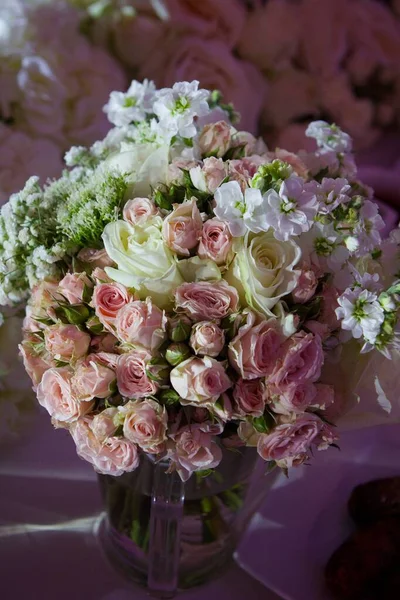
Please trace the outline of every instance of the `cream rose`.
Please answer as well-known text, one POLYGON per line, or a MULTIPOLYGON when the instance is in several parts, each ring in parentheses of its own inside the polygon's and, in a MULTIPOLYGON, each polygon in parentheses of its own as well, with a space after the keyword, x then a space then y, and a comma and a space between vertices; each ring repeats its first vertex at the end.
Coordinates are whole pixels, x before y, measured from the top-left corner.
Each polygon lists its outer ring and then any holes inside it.
POLYGON ((103 234, 104 243, 108 256, 117 264, 118 269, 108 267, 105 272, 113 279, 129 287, 134 287, 142 300, 150 296, 160 308, 168 308, 170 304, 170 296, 183 280, 177 268, 176 255, 168 248, 163 239, 161 229, 161 219, 157 222, 156 218, 150 224, 146 224, 142 227, 132 225, 120 220, 107 225, 103 234))
POLYGON ((253 234, 249 231, 237 245, 237 255, 225 278, 241 292, 241 300, 256 310, 268 316, 273 316, 271 310, 282 297, 292 292, 296 286, 300 272, 294 269, 301 256, 301 251, 298 245, 292 240, 282 242, 275 239, 272 230, 264 233, 253 234))

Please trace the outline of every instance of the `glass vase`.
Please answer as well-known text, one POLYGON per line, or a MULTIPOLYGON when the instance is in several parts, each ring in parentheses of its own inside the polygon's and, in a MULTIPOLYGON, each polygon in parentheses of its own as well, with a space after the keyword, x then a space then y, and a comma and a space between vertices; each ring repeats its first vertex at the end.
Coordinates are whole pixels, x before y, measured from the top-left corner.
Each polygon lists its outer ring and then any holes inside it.
POLYGON ((223 458, 219 466, 210 473, 195 473, 184 484, 177 473, 167 474, 168 463, 163 462, 155 463, 145 455, 136 471, 118 477, 99 475, 100 486, 105 505, 107 518, 103 521, 100 533, 103 546, 108 557, 114 566, 129 578, 147 588, 151 595, 161 598, 172 598, 178 590, 201 584, 218 575, 231 562, 234 551, 246 526, 264 498, 267 490, 266 465, 259 459, 255 447, 223 451, 223 458))

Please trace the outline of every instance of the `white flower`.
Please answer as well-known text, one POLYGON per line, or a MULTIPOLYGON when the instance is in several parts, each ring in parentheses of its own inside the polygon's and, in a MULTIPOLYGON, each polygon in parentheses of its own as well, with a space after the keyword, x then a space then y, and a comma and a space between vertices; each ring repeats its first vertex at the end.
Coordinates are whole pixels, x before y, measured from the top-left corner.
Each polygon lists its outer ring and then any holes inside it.
POLYGON ((198 89, 199 81, 194 81, 190 83, 186 82, 181 82, 175 83, 172 89, 168 88, 161 89, 156 93, 153 107, 153 111, 158 117, 162 126, 173 135, 178 134, 185 138, 191 138, 195 136, 197 132, 194 122, 194 118, 206 115, 210 110, 207 101, 209 94, 208 90, 198 89))
POLYGON ((338 206, 349 202, 350 198, 347 193, 350 191, 351 187, 347 179, 343 178, 323 178, 321 184, 315 181, 306 184, 306 189, 315 193, 319 204, 318 212, 322 214, 329 214, 338 206))
POLYGON ((378 205, 370 200, 365 200, 363 206, 361 207, 359 216, 360 218, 354 230, 354 235, 351 240, 355 241, 356 247, 354 251, 357 256, 362 256, 380 245, 381 239, 379 231, 385 227, 385 223, 379 213, 378 205))
POLYGON ((255 233, 268 230, 269 226, 266 219, 267 202, 258 189, 247 188, 243 194, 238 181, 231 181, 221 185, 215 192, 214 196, 216 204, 214 211, 215 215, 221 220, 227 223, 229 229, 232 236, 237 237, 243 236, 249 230, 255 233))
POLYGON ((145 119, 147 114, 152 112, 152 106, 155 90, 155 86, 153 82, 146 79, 141 84, 137 81, 133 81, 126 93, 115 91, 111 92, 109 102, 105 105, 103 109, 111 123, 119 127, 126 126, 133 122, 139 122, 145 119))
POLYGON ((349 257, 349 251, 344 244, 343 238, 334 228, 332 224, 323 224, 316 221, 310 231, 300 237, 298 242, 302 250, 304 259, 310 261, 318 267, 336 273, 346 261, 349 257))
POLYGON ((319 147, 327 151, 331 150, 342 153, 351 152, 352 146, 352 142, 350 136, 344 132, 335 124, 329 124, 325 121, 319 120, 310 123, 306 130, 306 136, 315 139, 319 147))
POLYGON ((357 286, 354 290, 348 288, 337 300, 339 306, 335 311, 338 319, 342 319, 342 328, 352 332, 353 337, 357 339, 363 336, 367 342, 374 344, 384 319, 384 311, 379 302, 376 294, 357 286))
POLYGON ((278 240, 287 241, 291 236, 300 234, 306 232, 310 229, 318 208, 317 200, 315 193, 307 191, 302 178, 292 175, 283 182, 278 193, 272 189, 268 190, 264 195, 267 207, 265 217, 265 221, 274 231, 274 235, 278 240))

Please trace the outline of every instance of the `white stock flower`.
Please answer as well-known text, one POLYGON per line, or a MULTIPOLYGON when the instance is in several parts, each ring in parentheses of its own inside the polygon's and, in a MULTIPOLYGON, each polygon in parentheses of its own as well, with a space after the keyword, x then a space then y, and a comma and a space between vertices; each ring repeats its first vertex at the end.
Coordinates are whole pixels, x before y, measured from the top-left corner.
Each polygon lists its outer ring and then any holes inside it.
POLYGON ((280 187, 279 193, 272 189, 268 190, 264 195, 264 201, 266 206, 265 221, 274 231, 274 235, 278 240, 287 241, 292 235, 296 236, 308 231, 312 224, 318 208, 317 199, 315 193, 308 191, 302 178, 292 175, 283 182, 280 187))
POLYGON ((306 130, 306 136, 315 139, 319 147, 327 151, 331 150, 342 153, 350 152, 352 148, 352 142, 350 136, 341 130, 337 125, 328 123, 324 121, 321 120, 310 123, 306 130))
POLYGON ((221 220, 227 223, 230 232, 233 237, 241 237, 249 230, 255 233, 262 231, 266 231, 270 228, 266 218, 266 212, 268 205, 260 190, 252 188, 247 188, 243 194, 238 181, 231 181, 223 184, 216 190, 214 196, 216 204, 214 211, 215 215, 221 220))
POLYGON ((347 193, 352 189, 347 179, 341 178, 323 178, 321 183, 314 181, 306 184, 306 189, 315 193, 319 204, 318 212, 322 214, 328 214, 330 213, 341 204, 345 204, 349 202, 350 198, 347 193))
POLYGON ((153 82, 146 79, 141 84, 137 81, 133 81, 126 93, 115 91, 111 92, 109 100, 103 109, 111 123, 119 127, 126 126, 133 122, 139 122, 145 119, 147 114, 152 113, 152 106, 155 90, 155 86, 153 82))
POLYGON ((365 200, 363 205, 360 210, 359 216, 359 220, 354 230, 354 235, 352 235, 348 241, 346 239, 346 245, 352 244, 351 247, 356 256, 362 256, 380 245, 381 239, 379 231, 385 227, 385 223, 379 213, 379 209, 377 204, 369 200, 365 200))
POLYGON ((353 290, 349 288, 337 299, 339 306, 335 311, 338 319, 342 320, 342 329, 351 331, 354 338, 364 337, 367 342, 374 344, 384 319, 384 311, 378 300, 377 295, 359 286, 353 290))
POLYGON ((174 84, 172 88, 165 88, 156 92, 153 110, 159 119, 162 126, 173 135, 178 134, 185 138, 191 138, 195 136, 197 132, 196 126, 194 124, 194 118, 206 115, 210 110, 207 100, 209 96, 209 91, 202 89, 198 89, 199 81, 193 81, 191 82, 179 82, 174 84))
POLYGON ((322 269, 327 268, 333 272, 337 272, 350 256, 349 251, 345 245, 342 237, 334 228, 332 224, 323 224, 319 222, 315 222, 310 230, 299 238, 298 242, 302 250, 304 260, 309 261, 322 269))

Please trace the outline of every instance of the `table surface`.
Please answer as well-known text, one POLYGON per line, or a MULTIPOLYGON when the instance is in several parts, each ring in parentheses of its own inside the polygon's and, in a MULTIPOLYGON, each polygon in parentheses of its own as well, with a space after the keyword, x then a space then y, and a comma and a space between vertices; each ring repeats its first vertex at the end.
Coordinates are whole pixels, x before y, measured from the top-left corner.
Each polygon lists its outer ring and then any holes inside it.
MULTIPOLYGON (((46 413, 38 412, 31 423, 23 425, 19 439, 0 447, 0 576, 2 600, 113 600, 144 599, 148 597, 144 591, 129 584, 116 573, 106 560, 97 539, 95 531, 102 509, 96 476, 90 465, 77 457, 72 441, 66 432, 53 429, 46 413)), ((278 596, 253 579, 235 564, 217 580, 205 586, 180 594, 181 600, 219 599, 239 600, 245 596, 252 600, 279 600, 278 596)))

